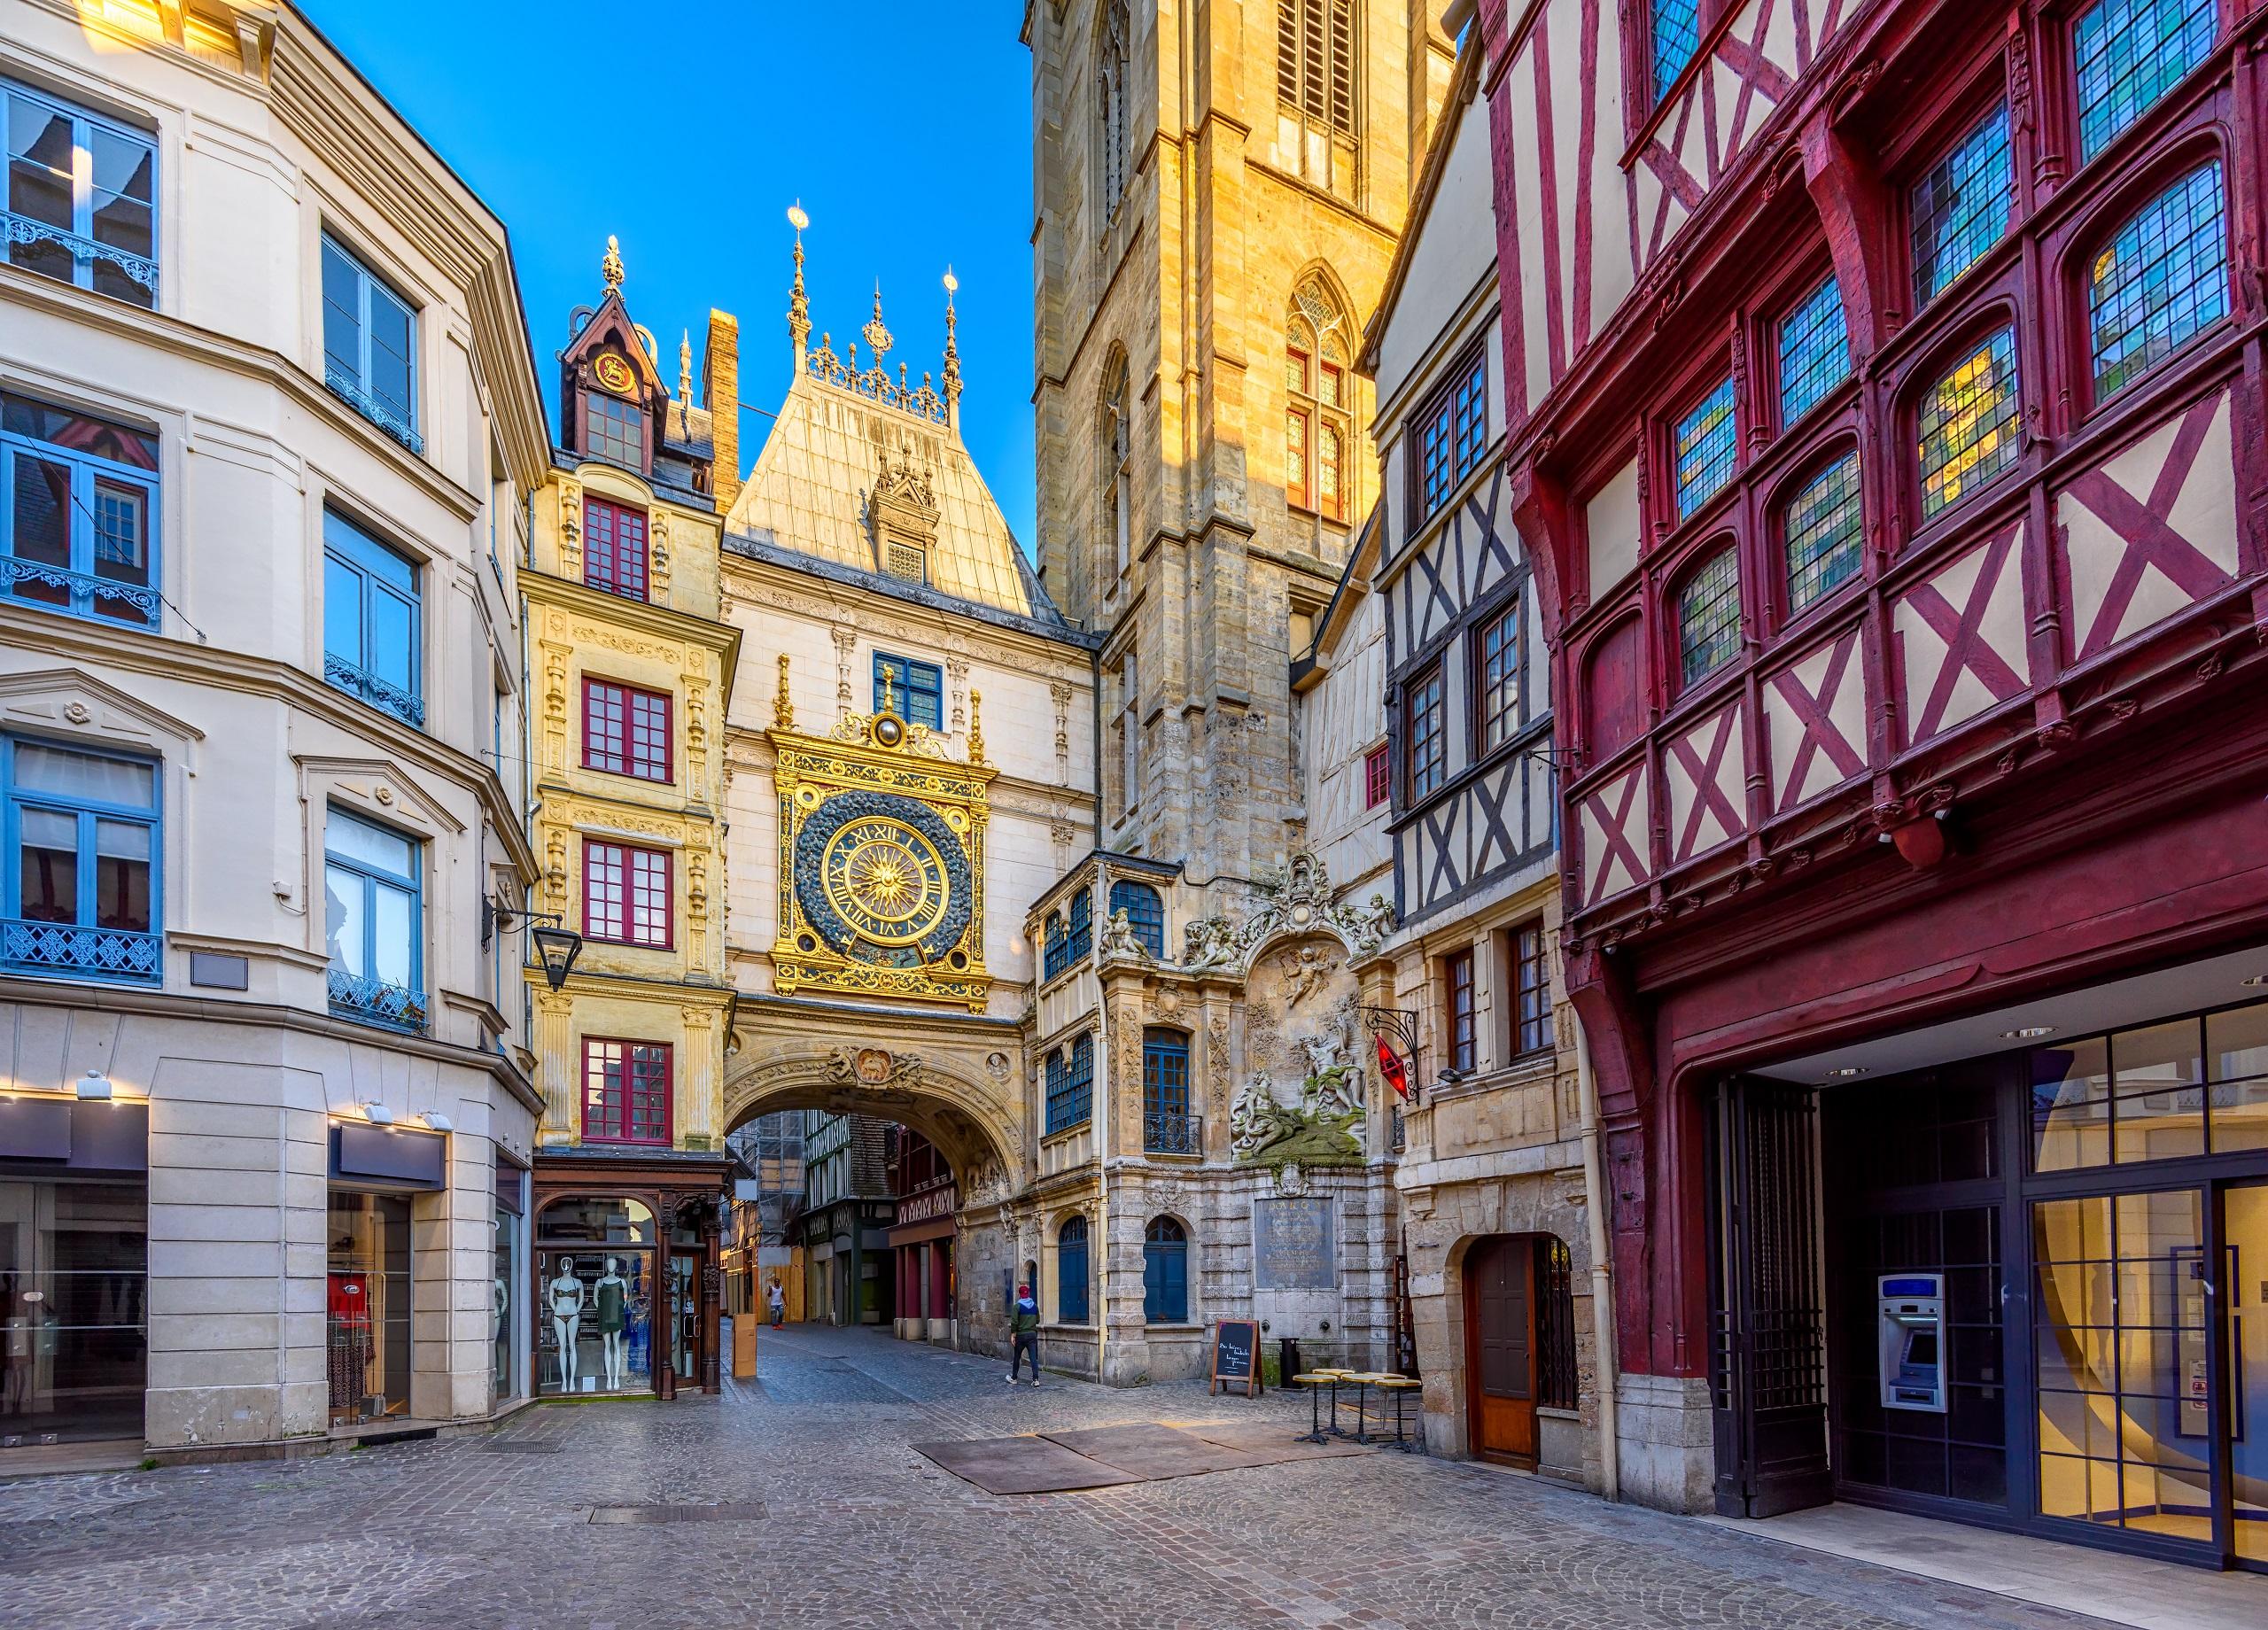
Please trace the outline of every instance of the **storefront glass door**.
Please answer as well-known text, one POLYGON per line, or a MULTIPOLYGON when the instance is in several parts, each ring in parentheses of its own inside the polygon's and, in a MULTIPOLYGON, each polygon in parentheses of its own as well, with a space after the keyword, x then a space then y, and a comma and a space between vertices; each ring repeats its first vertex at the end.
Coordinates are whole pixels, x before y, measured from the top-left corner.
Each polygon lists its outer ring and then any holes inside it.
POLYGON ((408 1407, 411 1324, 410 1201, 405 1196, 333 1190, 330 1194, 325 1357, 330 1421, 334 1425, 404 1413, 408 1407))
POLYGON ((671 1313, 672 1364, 680 1383, 697 1384, 700 1330, 700 1256, 677 1252, 669 1257, 669 1306, 671 1313))
POLYGON ((143 1434, 146 1347, 146 1199, 143 1184, 0 1182, 0 1449, 84 1439, 138 1438, 143 1434))
POLYGON ((2223 1237, 2226 1248, 2230 1408, 2228 1411, 2233 1523, 2232 1548, 2239 1561, 2268 1570, 2268 1184, 2247 1184, 2225 1190, 2223 1237))

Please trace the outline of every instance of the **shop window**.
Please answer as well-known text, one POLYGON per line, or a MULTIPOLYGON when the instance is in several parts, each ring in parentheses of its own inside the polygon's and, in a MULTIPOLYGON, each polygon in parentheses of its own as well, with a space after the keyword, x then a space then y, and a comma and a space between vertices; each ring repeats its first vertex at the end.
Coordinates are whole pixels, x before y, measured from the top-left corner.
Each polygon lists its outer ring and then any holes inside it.
POLYGON ((2268 1005, 2256 1005, 2037 1049, 2031 1055, 2033 1169, 2047 1172, 2268 1148, 2268 1005))
POLYGON ((1864 532, 1859 454, 1852 450, 1809 478, 1783 507, 1781 516, 1786 573, 1787 610, 1791 617, 1853 577, 1860 569, 1864 532))
POLYGON ((644 511, 593 497, 585 497, 583 531, 585 582, 591 586, 630 600, 644 602, 649 595, 649 558, 648 518, 644 511))
MULTIPOLYGON (((604 1253, 586 1251, 540 1250, 537 1316, 538 1393, 547 1395, 647 1391, 652 1386, 654 1307, 656 1300, 651 1250, 623 1249, 604 1253)), ((548 1231, 555 1207, 544 1218, 548 1231)))
POLYGON ((1145 1321, 1153 1324, 1179 1324, 1188 1323, 1188 1239, 1183 1225, 1174 1218, 1162 1216, 1153 1219, 1146 1227, 1144 1248, 1145 1321))
POLYGON ((1190 1113, 1188 1037, 1184 1032, 1153 1026, 1144 1030, 1142 1064, 1145 1153, 1200 1156, 1203 1152, 1199 1122, 1190 1113))
POLYGON ((664 783, 672 780, 672 757, 671 698, 666 695, 588 677, 584 679, 584 765, 588 768, 664 783))
POLYGON ((633 470, 644 469, 646 416, 637 403, 610 395, 592 392, 585 396, 586 455, 605 461, 633 470))
POLYGON ((144 1439, 148 1340, 146 1184, 143 1182, 54 1182, 0 1178, 0 1440, 10 1445, 144 1439))
POLYGON ((1485 352, 1472 355, 1457 376, 1419 414, 1411 439, 1418 460, 1420 501, 1417 520, 1439 511, 1457 486, 1478 467, 1487 446, 1487 373, 1485 352))
POLYGON ((1778 369, 1782 429, 1794 425, 1850 374, 1846 324, 1837 279, 1831 275, 1781 320, 1778 333, 1778 369))
POLYGON ((1728 545, 1713 555, 1686 577, 1676 595, 1680 671, 1683 686, 1691 687, 1733 659, 1739 650, 1741 625, 1736 547, 1728 545))
POLYGON ((327 682, 417 728, 423 726, 426 708, 422 699, 422 577, 416 563, 337 513, 327 510, 324 515, 324 677, 327 682))
POLYGON ((408 301, 369 270, 359 259, 326 232, 321 248, 326 385, 361 415, 415 453, 423 449, 417 420, 416 388, 416 315, 408 301))
POLYGON ((1534 1054, 1550 1050, 1553 1044, 1550 995, 1543 925, 1539 921, 1520 926, 1510 933, 1515 999, 1515 1053, 1534 1054))
POLYGON ((1389 744, 1381 742, 1369 750, 1364 758, 1365 808, 1372 809, 1386 803, 1391 795, 1391 760, 1389 744))
POLYGON ((1472 1074, 1477 1064, 1475 1021, 1476 1008, 1473 954, 1469 947, 1448 953, 1441 960, 1444 997, 1445 1032, 1449 1067, 1461 1074, 1472 1074))
POLYGON ((874 656, 874 707, 876 713, 889 710, 910 724, 919 724, 934 730, 943 728, 943 674, 940 666, 878 651, 874 656))
POLYGON ((1493 617, 1480 631, 1476 647, 1477 751, 1483 755, 1510 741, 1519 726, 1521 671, 1518 603, 1515 602, 1493 617))
POLYGON ((324 875, 329 1002, 333 1013, 360 1021, 421 1034, 428 1028, 429 1016, 422 977, 422 854, 420 845, 409 837, 333 806, 327 812, 324 875))
POLYGON ((1924 307, 2001 239, 2010 223, 2014 198, 2008 109, 2004 102, 1985 116, 1913 188, 1908 200, 1915 307, 1924 307))
POLYGON ((1084 1325, 1090 1318, 1089 1224, 1084 1216, 1075 1215, 1066 1219, 1059 1230, 1057 1243, 1057 1323, 1068 1325, 1084 1325))
POLYGON ((672 855, 665 851, 586 840, 585 847, 584 932, 590 939, 649 948, 669 949, 672 943, 673 912, 672 855))
POLYGON ((1137 939, 1153 959, 1164 957, 1164 916, 1161 898, 1156 888, 1128 879, 1113 882, 1108 898, 1112 916, 1123 910, 1137 939))
POLYGON ((6 133, 6 175, 0 200, 0 241, 4 241, 9 264, 146 308, 154 308, 159 280, 154 145, 149 135, 99 117, 75 105, 0 80, 0 122, 6 133))
POLYGON ((666 1044, 586 1037, 584 1045, 583 1136, 586 1141, 667 1145, 672 1140, 672 1047, 666 1044))
POLYGON ((155 982, 162 978, 162 942, 156 882, 159 836, 156 763, 150 761, 18 739, 0 741, 0 792, 5 795, 7 868, 0 887, 5 916, 0 922, 0 966, 14 973, 155 982))
POLYGON ((2021 405, 2013 330, 2003 328, 1979 343, 1933 385, 1922 400, 1918 418, 1918 451, 1922 485, 1922 511, 1925 521, 1990 484, 2015 464, 2021 451, 2021 405))
POLYGON ((326 1360, 330 1417, 335 1425, 406 1413, 409 1401, 412 1308, 409 1199, 402 1195, 333 1191, 328 1197, 326 1360))
POLYGON ((2094 259, 2090 272, 2089 309, 2095 395, 2099 402, 2117 393, 2197 333, 2228 314, 2227 249, 2221 167, 2217 159, 2189 173, 2128 220, 2094 259))
POLYGON ((2217 0, 2100 0, 2074 19, 2072 44, 2078 96, 2082 161, 2093 158, 2153 105, 2210 52, 2218 32, 2217 0))
POLYGON ((1424 675, 1410 683, 1403 696, 1403 726, 1410 801, 1413 805, 1437 792, 1446 780, 1445 693, 1442 670, 1437 663, 1424 675))
POLYGON ((1652 73, 1655 102, 1666 97, 1698 50, 1701 19, 1700 0, 1651 0, 1651 20, 1652 73))
POLYGON ((1092 1038, 1083 1033, 1066 1049, 1059 1048, 1050 1054, 1046 1065, 1046 1129, 1049 1136, 1089 1123, 1091 1114, 1092 1077, 1092 1038))
POLYGON ((1737 451, 1735 382, 1728 376, 1676 424, 1674 433, 1677 510, 1680 520, 1689 517, 1724 486, 1733 475, 1737 451))
POLYGON ((159 443, 153 436, 94 416, 0 392, 0 591, 19 602, 72 615, 156 629, 160 618, 154 539, 158 496, 159 443))

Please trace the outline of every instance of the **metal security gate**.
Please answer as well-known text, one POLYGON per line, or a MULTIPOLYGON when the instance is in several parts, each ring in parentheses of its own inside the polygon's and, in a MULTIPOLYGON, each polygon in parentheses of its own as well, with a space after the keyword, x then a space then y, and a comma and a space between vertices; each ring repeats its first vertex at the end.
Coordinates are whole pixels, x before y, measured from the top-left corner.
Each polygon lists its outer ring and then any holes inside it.
POLYGON ((1713 1294, 1711 1360, 1718 1513, 1758 1518, 1827 1502, 1830 1497, 1818 1183, 1816 1098, 1811 1089, 1751 1076, 1720 1083, 1710 1122, 1714 1218, 1710 1238, 1713 1294))

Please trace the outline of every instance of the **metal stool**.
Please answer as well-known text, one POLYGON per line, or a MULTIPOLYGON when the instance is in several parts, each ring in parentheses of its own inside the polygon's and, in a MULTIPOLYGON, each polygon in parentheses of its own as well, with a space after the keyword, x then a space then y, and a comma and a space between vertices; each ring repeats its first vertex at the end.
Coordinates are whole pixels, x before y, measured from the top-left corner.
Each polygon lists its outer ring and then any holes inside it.
POLYGON ((1405 1452, 1424 1452, 1423 1436, 1413 1439, 1407 1435, 1403 1401, 1408 1393, 1422 1390, 1422 1382, 1398 1375, 1387 1374, 1378 1378, 1376 1383, 1383 1392, 1391 1395, 1394 1405, 1394 1422, 1395 1429, 1394 1435, 1388 1447, 1405 1452))
POLYGON ((1343 1369, 1325 1368, 1309 1372, 1329 1386, 1331 1401, 1329 1434, 1334 1437, 1345 1438, 1348 1434, 1338 1424, 1339 1389, 1342 1384, 1351 1379, 1354 1372, 1343 1369))
POLYGON ((1309 1391, 1311 1405, 1311 1432, 1296 1437, 1293 1440, 1321 1445, 1327 1441, 1329 1435, 1323 1428, 1320 1417, 1320 1389, 1326 1382, 1333 1386, 1335 1398, 1336 1376, 1327 1372, 1316 1371, 1299 1374, 1293 1378, 1295 1382, 1305 1386, 1309 1391))

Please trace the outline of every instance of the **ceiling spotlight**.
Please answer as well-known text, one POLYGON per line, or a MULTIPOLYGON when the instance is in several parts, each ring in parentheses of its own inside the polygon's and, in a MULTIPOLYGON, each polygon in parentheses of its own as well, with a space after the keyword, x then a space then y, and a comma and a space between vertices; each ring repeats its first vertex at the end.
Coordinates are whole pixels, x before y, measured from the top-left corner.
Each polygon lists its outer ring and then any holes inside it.
POLYGON ((364 1107, 365 1119, 369 1123, 378 1126, 392 1126, 395 1118, 390 1108, 380 1103, 369 1103, 364 1107))
POLYGON ((98 1070, 91 1068, 75 1083, 75 1095, 81 1101, 106 1101, 114 1099, 114 1086, 111 1080, 98 1070))
POLYGON ((2035 1039, 2054 1034, 2056 1027, 2047 1025, 2032 1025, 2016 1028, 2000 1033, 2001 1039, 2035 1039))
POLYGON ((442 1113, 428 1111, 421 1118, 424 1125, 432 1131, 439 1133, 447 1133, 453 1129, 453 1122, 442 1113))
POLYGON ((1866 1067, 1852 1066, 1845 1066, 1827 1071, 1826 1079, 1834 1079, 1852 1077, 1868 1073, 1866 1067))

